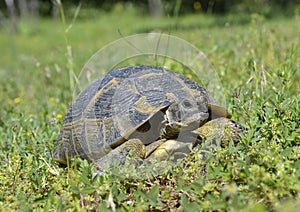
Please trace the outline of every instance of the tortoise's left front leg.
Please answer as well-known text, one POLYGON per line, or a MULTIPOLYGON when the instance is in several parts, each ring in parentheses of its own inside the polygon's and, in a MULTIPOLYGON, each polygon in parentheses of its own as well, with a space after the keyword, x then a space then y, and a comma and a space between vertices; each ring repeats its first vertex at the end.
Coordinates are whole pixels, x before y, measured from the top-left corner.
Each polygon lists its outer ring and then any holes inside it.
POLYGON ((223 118, 217 118, 210 121, 206 123, 202 126, 192 132, 200 137, 200 140, 206 142, 204 141, 214 144, 218 139, 221 143, 221 147, 226 147, 228 142, 229 141, 233 141, 235 145, 236 144, 241 140, 241 136, 240 138, 241 133, 247 133, 247 128, 243 127, 241 124, 234 121, 230 119, 222 117, 223 118))
POLYGON ((142 159, 145 158, 146 153, 146 149, 145 146, 141 140, 137 139, 131 139, 127 141, 126 141, 121 145, 114 149, 113 149, 107 154, 100 158, 94 162, 94 174, 97 174, 102 175, 107 169, 112 168, 113 165, 117 165, 121 166, 125 164, 126 158, 131 152, 133 153, 132 157, 137 157, 142 159))
MULTIPOLYGON (((134 138, 124 142, 123 144, 114 149, 113 149, 107 154, 95 161, 94 166, 94 173, 96 174, 103 175, 106 170, 110 168, 114 165, 118 165, 120 166, 124 165, 127 157, 128 156, 132 153, 132 158, 143 159, 144 159, 154 151, 161 145, 166 141, 166 139, 162 139, 154 142, 146 146, 145 147, 144 143, 139 139, 134 138)), ((133 162, 137 162, 135 161, 133 160, 133 162)))

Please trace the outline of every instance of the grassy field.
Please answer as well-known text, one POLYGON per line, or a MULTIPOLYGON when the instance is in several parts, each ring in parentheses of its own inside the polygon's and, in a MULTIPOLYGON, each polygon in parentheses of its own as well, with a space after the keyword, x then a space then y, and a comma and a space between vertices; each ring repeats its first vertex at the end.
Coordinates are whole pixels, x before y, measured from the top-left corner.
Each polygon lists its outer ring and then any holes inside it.
MULTIPOLYGON (((19 33, 12 35, 9 23, 0 29, 0 44, 1 48, 0 67, 0 100, 1 104, 0 119, 0 211, 12 210, 25 211, 33 210, 60 211, 102 210, 106 209, 123 211, 166 210, 171 209, 217 211, 271 211, 300 211, 300 109, 300 57, 299 44, 300 39, 299 16, 267 20, 258 15, 215 17, 199 15, 191 15, 178 18, 162 18, 156 19, 142 16, 135 11, 122 11, 117 8, 111 14, 97 13, 91 18, 84 16, 91 11, 80 11, 80 17, 66 30, 60 20, 44 19, 19 20, 19 33), (213 157, 206 161, 193 160, 193 155, 178 166, 162 175, 152 179, 135 180, 125 179, 112 175, 105 175, 92 178, 92 165, 80 160, 68 167, 60 167, 46 153, 52 150, 62 124, 64 116, 72 100, 73 74, 78 75, 85 62, 99 49, 108 43, 128 35, 152 31, 165 33, 178 36, 193 44, 203 51, 214 66, 225 90, 227 106, 233 115, 233 119, 242 123, 249 128, 249 132, 238 145, 218 150, 213 157), (71 54, 67 55, 67 46, 71 47, 71 54)), ((69 24, 73 18, 67 18, 69 24)))

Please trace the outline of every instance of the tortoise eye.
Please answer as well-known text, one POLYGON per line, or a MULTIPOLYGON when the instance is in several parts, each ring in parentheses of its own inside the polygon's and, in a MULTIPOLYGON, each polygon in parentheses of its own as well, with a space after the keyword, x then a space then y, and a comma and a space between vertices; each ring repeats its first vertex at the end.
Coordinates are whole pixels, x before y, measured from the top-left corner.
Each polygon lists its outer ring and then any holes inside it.
POLYGON ((184 100, 182 103, 182 105, 186 108, 191 108, 192 106, 191 102, 187 100, 184 100))

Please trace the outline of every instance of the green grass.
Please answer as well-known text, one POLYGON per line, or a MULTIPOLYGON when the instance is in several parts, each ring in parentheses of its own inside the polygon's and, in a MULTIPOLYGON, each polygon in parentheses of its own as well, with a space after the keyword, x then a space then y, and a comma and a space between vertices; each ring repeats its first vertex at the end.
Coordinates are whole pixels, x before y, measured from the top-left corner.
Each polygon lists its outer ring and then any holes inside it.
POLYGON ((230 146, 225 149, 218 149, 215 155, 207 161, 193 160, 198 154, 193 155, 177 167, 153 179, 135 180, 123 179, 117 176, 106 175, 92 179, 92 165, 80 160, 67 168, 59 167, 46 153, 52 150, 62 124, 62 118, 72 100, 72 96, 63 27, 59 20, 21 20, 19 24, 20 32, 15 35, 10 34, 9 25, 1 29, 0 42, 1 50, 0 65, 0 99, 1 103, 0 120, 0 210, 55 210, 65 211, 116 208, 120 210, 162 210, 174 208, 202 210, 259 211, 278 210, 293 211, 300 210, 300 146, 300 97, 299 44, 300 38, 299 17, 285 18, 281 17, 275 20, 266 20, 257 15, 241 17, 230 16, 221 18, 198 15, 192 15, 176 19, 168 18, 155 19, 148 17, 142 17, 134 11, 122 11, 117 9, 113 14, 97 14, 91 19, 83 18, 76 21, 69 30, 67 34, 72 49, 75 74, 79 74, 82 66, 98 49, 118 38, 136 33, 154 31, 169 33, 184 39, 200 48, 214 65, 224 88, 228 107, 235 119, 249 128, 249 132, 237 146, 230 146))

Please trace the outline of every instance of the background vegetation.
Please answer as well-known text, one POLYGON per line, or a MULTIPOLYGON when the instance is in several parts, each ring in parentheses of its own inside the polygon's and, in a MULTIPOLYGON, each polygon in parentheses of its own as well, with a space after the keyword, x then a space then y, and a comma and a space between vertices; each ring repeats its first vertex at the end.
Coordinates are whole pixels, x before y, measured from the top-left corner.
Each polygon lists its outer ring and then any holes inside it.
MULTIPOLYGON (((99 210, 160 210, 177 209, 202 210, 295 211, 300 211, 300 161, 300 114, 299 110, 300 92, 299 58, 300 10, 295 1, 286 1, 291 3, 288 16, 277 8, 271 17, 255 9, 248 13, 228 13, 221 16, 212 14, 192 13, 171 17, 166 14, 160 18, 142 14, 142 8, 118 2, 110 7, 108 12, 83 6, 67 7, 66 22, 50 17, 37 17, 17 18, 15 23, 17 27, 17 32, 4 12, 1 24, 0 41, 1 50, 0 65, 0 100, 1 104, 0 119, 0 210, 18 210, 22 211, 35 210, 99 210), (72 82, 84 64, 98 49, 122 36, 151 31, 168 33, 187 40, 202 50, 213 64, 226 90, 227 106, 233 114, 233 118, 249 128, 249 132, 238 145, 218 150, 214 156, 205 161, 197 160, 197 151, 178 166, 162 175, 152 179, 132 180, 109 175, 92 178, 92 165, 80 160, 66 168, 58 166, 46 153, 52 150, 62 124, 63 117, 72 99, 72 82)), ((246 3, 239 7, 248 8, 246 3)))
MULTIPOLYGON (((216 14, 234 12, 255 12, 255 13, 264 11, 268 14, 274 12, 274 9, 292 9, 297 4, 299 4, 299 0, 246 0, 242 1, 234 0, 175 0, 171 1, 165 0, 130 0, 132 1, 124 0, 104 0, 100 1, 96 0, 83 1, 79 0, 64 0, 63 2, 66 7, 76 6, 81 3, 85 7, 92 7, 99 10, 111 11, 116 4, 139 7, 139 9, 149 13, 154 12, 151 8, 154 4, 156 9, 160 7, 163 9, 163 13, 170 15, 180 15, 188 13, 211 13, 216 14)), ((28 15, 28 13, 37 14, 44 16, 51 16, 55 11, 56 5, 54 4, 60 1, 52 0, 6 0, 0 2, 0 7, 5 15, 9 15, 10 6, 14 5, 16 12, 20 15, 28 15)))

